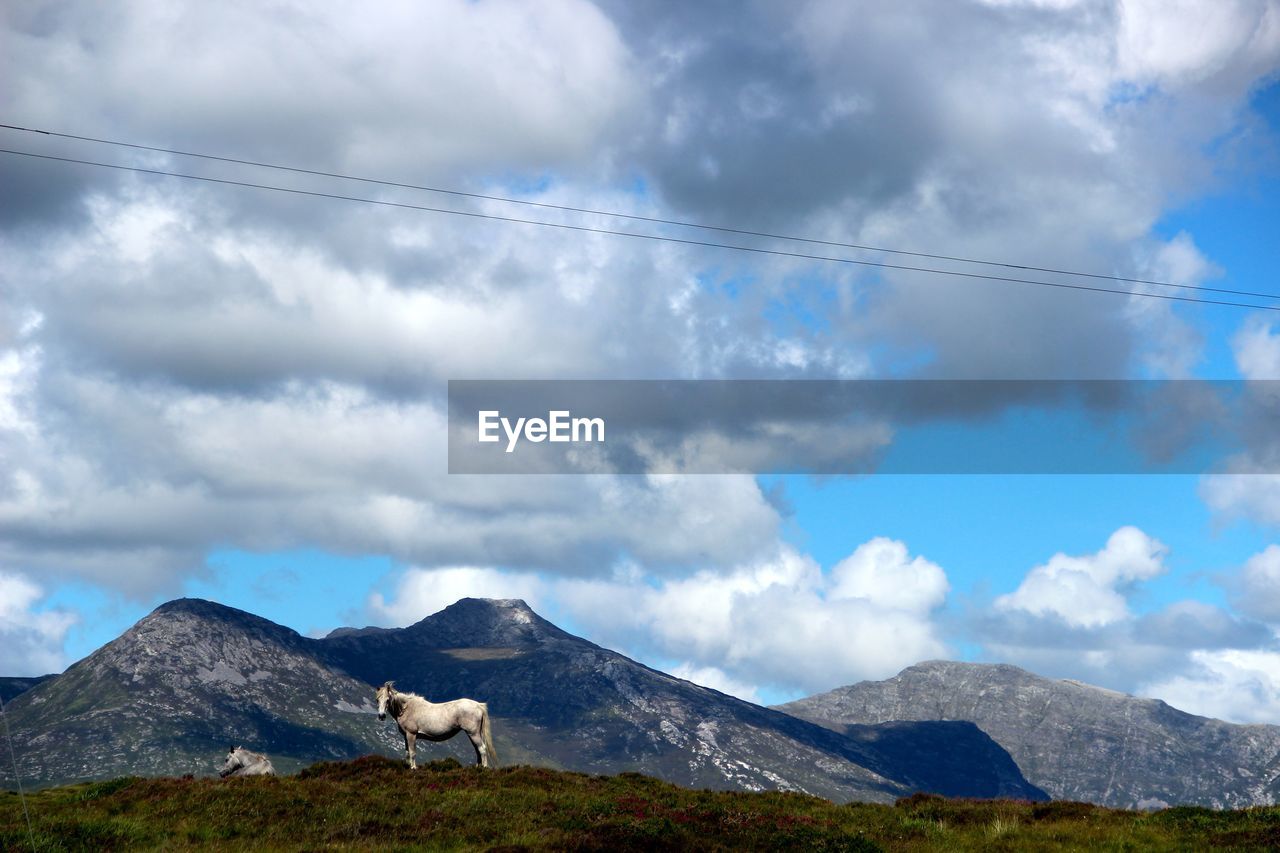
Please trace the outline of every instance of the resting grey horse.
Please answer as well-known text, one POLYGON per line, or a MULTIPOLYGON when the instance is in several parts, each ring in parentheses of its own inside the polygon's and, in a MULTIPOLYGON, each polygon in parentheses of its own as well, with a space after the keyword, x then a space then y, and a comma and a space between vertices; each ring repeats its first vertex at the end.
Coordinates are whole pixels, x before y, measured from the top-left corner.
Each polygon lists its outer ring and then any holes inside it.
POLYGON ((383 720, 389 712, 394 719, 404 737, 408 764, 411 770, 416 770, 415 752, 416 738, 423 737, 436 742, 447 740, 461 731, 467 734, 475 750, 478 765, 487 768, 496 764, 497 758, 491 735, 491 727, 486 704, 465 698, 442 703, 433 703, 418 695, 395 691, 393 682, 389 681, 376 690, 379 720, 383 720))
POLYGON ((241 747, 231 747, 219 776, 224 778, 235 776, 252 776, 263 775, 272 776, 276 775, 273 767, 266 755, 249 751, 241 747))

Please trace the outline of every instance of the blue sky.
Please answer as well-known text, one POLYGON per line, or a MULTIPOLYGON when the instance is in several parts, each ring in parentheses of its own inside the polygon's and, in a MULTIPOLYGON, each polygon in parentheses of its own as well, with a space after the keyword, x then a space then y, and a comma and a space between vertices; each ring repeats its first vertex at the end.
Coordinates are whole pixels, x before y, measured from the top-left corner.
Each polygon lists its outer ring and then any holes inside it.
MULTIPOLYGON (((1183 708, 1245 721, 1280 721, 1280 491, 1270 475, 1228 480, 1197 476, 451 477, 444 472, 443 383, 456 378, 1280 378, 1280 327, 1267 312, 911 274, 309 199, 6 156, 0 162, 9 197, 0 219, 0 527, 0 673, 53 670, 85 656, 172 596, 209 597, 314 635, 344 624, 408 625, 463 595, 523 597, 564 627, 678 674, 754 699, 776 700, 893 673, 924 656, 997 660, 1166 699, 1183 708)), ((920 2, 865 7, 819 1, 754 7, 731 18, 707 3, 644 7, 580 0, 539 8, 443 0, 363 17, 339 4, 302 4, 288 22, 246 4, 186 9, 168 18, 140 5, 105 19, 92 4, 35 5, 4 23, 4 123, 576 207, 966 257, 1280 294, 1280 3, 1270 0, 1191 4, 1177 11, 1115 0, 920 2), (215 67, 185 62, 193 49, 220 58, 215 67)), ((5 147, 334 192, 353 185, 3 131, 5 147)), ((738 237, 365 184, 359 193, 399 202, 735 242, 738 237)), ((933 429, 910 440, 940 444, 947 433, 933 429)))

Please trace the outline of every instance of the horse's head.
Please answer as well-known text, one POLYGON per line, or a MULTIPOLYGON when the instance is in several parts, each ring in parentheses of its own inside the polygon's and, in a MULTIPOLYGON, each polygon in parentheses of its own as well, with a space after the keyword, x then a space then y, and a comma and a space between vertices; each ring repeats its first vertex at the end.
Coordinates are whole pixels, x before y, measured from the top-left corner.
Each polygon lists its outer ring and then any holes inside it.
POLYGON ((244 765, 244 759, 243 748, 234 746, 230 748, 222 769, 219 774, 223 779, 244 765))
POLYGON ((394 682, 388 681, 382 686, 377 689, 375 695, 378 703, 377 710, 379 720, 385 720, 389 703, 394 692, 394 682))

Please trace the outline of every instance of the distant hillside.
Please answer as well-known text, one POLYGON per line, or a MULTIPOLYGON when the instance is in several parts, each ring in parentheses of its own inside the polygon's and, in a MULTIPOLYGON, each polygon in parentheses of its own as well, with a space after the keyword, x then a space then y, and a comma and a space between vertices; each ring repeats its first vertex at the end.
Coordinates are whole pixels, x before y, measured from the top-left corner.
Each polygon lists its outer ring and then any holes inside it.
POLYGON ((51 674, 31 677, 0 677, 0 701, 7 703, 15 697, 38 684, 55 676, 51 674))
MULTIPOLYGON (((288 772, 311 762, 367 754, 399 755, 403 746, 392 722, 379 722, 373 714, 372 686, 389 679, 436 702, 465 695, 489 703, 500 760, 599 773, 642 772, 692 787, 796 790, 838 800, 889 801, 919 790, 959 796, 1046 798, 1043 792, 1027 783, 1007 753, 969 722, 919 722, 850 727, 841 733, 672 677, 569 634, 543 619, 519 601, 465 599, 405 629, 337 631, 314 640, 248 613, 197 599, 169 602, 65 673, 18 696, 9 708, 22 774, 30 785, 129 775, 210 774, 233 743, 269 753, 278 769, 288 772)), ((422 759, 448 754, 469 762, 470 745, 461 737, 442 745, 419 742, 422 759)))
POLYGON ((842 731, 844 726, 899 720, 963 720, 973 722, 1009 751, 1026 777, 1055 797, 1135 809, 1181 804, 1236 808, 1280 802, 1280 726, 1238 725, 1181 712, 1160 701, 1139 698, 1075 682, 1048 679, 1012 666, 933 661, 907 668, 896 677, 880 682, 862 682, 777 707, 781 710, 842 731))
MULTIPOLYGON (((351 762, 319 764, 293 777, 230 779, 121 779, 44 790, 28 798, 37 849, 166 850, 191 848, 297 850, 467 849, 617 851, 830 850, 834 851, 1143 850, 1275 849, 1280 839, 1280 811, 1218 812, 1186 807, 1147 815, 1067 802, 951 800, 920 794, 897 803, 836 805, 819 798, 784 792, 745 793, 689 790, 642 775, 593 776, 527 767, 480 771, 443 759, 411 774, 397 762, 372 756, 351 762)), ((17 796, 0 796, 0 850, 29 850, 29 835, 17 796)))

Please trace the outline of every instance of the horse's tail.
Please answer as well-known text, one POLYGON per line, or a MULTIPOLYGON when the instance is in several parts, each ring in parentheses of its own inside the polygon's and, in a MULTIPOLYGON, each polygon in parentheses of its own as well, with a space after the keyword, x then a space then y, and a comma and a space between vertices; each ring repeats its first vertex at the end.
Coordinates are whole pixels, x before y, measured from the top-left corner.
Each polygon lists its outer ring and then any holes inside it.
POLYGON ((497 756, 492 737, 491 724, 487 704, 481 702, 481 734, 491 766, 497 766, 497 756))

